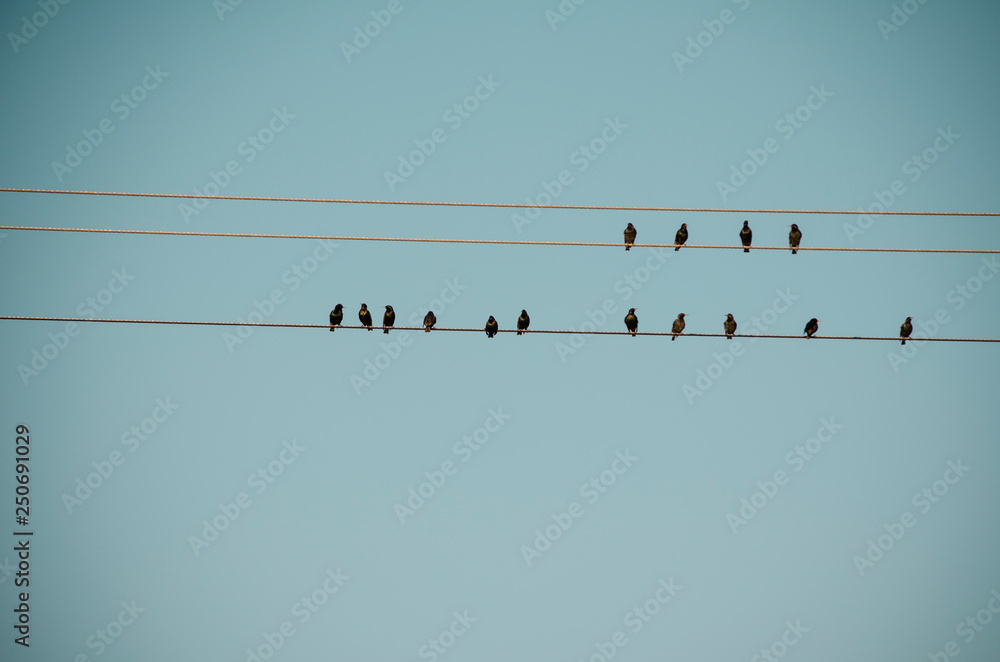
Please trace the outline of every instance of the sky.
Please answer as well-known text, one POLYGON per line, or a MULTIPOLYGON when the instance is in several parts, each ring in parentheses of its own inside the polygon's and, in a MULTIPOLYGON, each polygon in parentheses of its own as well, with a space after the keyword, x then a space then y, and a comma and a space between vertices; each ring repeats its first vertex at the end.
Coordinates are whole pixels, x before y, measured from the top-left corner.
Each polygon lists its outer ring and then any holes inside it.
MULTIPOLYGON (((1000 315, 996 255, 573 247, 56 233, 0 230, 0 315, 228 322, 234 326, 173 326, 0 320, 1 484, 9 510, 27 471, 29 523, 11 523, 0 552, 4 660, 577 660, 996 660, 1000 645, 1000 500, 996 344, 920 342, 919 337, 996 338, 1000 315), (800 335, 810 317, 820 319, 819 335, 895 336, 906 316, 915 320, 911 342, 543 334, 418 332, 246 327, 248 321, 322 325, 337 302, 352 325, 363 301, 379 319, 385 305, 394 306, 397 326, 417 324, 432 309, 440 327, 481 328, 491 314, 508 330, 526 308, 533 329, 623 331, 627 309, 638 307, 639 330, 665 332, 682 311, 690 333, 719 333, 729 312, 743 333, 800 335)), ((500 4, 390 0, 337 2, 230 0, 127 4, 15 0, 1 7, 0 188, 411 201, 849 211, 845 215, 555 210, 173 199, 0 192, 2 226, 617 243, 631 221, 641 243, 669 243, 683 222, 693 244, 733 245, 748 219, 758 246, 786 246, 789 223, 801 227, 804 247, 997 249, 1000 227, 990 217, 868 216, 865 211, 998 212, 997 4, 847 0, 841 3, 513 1, 500 4)))

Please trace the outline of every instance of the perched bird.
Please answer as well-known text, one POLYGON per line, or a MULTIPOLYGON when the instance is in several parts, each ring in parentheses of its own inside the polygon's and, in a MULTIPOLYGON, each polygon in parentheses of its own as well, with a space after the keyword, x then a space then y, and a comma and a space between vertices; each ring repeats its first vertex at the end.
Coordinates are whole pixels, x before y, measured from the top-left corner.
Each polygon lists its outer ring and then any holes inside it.
POLYGON ((625 248, 627 252, 634 242, 638 233, 632 223, 628 223, 628 225, 624 232, 624 238, 626 246, 625 248))
POLYGON ((681 245, 682 245, 687 241, 688 237, 688 232, 686 223, 682 223, 681 227, 680 227, 675 236, 675 251, 678 251, 681 245))
POLYGON ((724 330, 728 339, 732 339, 737 329, 737 323, 731 313, 726 315, 726 319, 724 323, 724 330))
POLYGON ((330 322, 330 330, 331 332, 335 331, 335 327, 341 325, 344 317, 342 304, 337 304, 330 314, 329 320, 330 322))
POLYGON ((900 335, 902 339, 901 345, 905 345, 906 339, 910 337, 913 329, 912 324, 912 317, 907 317, 901 327, 900 331, 900 335))
POLYGON ((797 248, 799 247, 802 236, 801 232, 796 224, 792 224, 789 226, 791 229, 789 235, 789 244, 792 249, 792 255, 797 254, 797 248))
POLYGON ((426 314, 423 322, 425 327, 425 332, 430 332, 432 328, 436 323, 436 318, 432 310, 427 312, 429 313, 426 314))
POLYGON ((635 314, 636 308, 631 308, 628 313, 624 320, 627 330, 632 333, 632 336, 635 337, 637 332, 638 324, 638 320, 635 314))
POLYGON ((365 326, 370 332, 372 329, 372 317, 370 312, 367 308, 366 304, 362 303, 361 308, 359 312, 359 317, 361 324, 365 326))
POLYGON ((671 340, 676 340, 677 335, 681 334, 685 327, 685 323, 684 319, 686 315, 685 313, 680 313, 675 321, 673 322, 672 329, 673 336, 671 340))
POLYGON ((517 321, 517 335, 522 335, 523 331, 528 329, 530 323, 530 319, 526 311, 527 310, 522 310, 520 315, 517 321))
POLYGON ((811 318, 805 327, 804 332, 806 334, 807 338, 811 338, 818 330, 818 324, 819 320, 815 318, 811 318))
POLYGON ((748 220, 745 220, 743 227, 740 232, 740 237, 742 244, 744 247, 744 252, 748 253, 751 245, 752 237, 752 232, 748 224, 748 220))
POLYGON ((498 324, 493 316, 490 316, 486 324, 485 331, 488 338, 492 338, 498 331, 498 324))
POLYGON ((384 334, 389 334, 389 328, 394 325, 395 315, 393 308, 389 305, 385 306, 385 311, 383 319, 384 334))

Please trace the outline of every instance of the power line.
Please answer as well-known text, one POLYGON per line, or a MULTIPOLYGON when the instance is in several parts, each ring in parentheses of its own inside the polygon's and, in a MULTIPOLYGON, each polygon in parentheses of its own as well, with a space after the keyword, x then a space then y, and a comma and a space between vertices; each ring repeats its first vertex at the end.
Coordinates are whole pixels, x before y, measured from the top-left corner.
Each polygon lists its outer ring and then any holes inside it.
POLYGON ((0 188, 1 192, 107 196, 221 200, 352 204, 460 207, 558 209, 573 210, 623 211, 698 212, 755 214, 799 214, 937 216, 1000 217, 1000 212, 923 212, 886 210, 880 211, 848 210, 745 209, 623 206, 589 205, 566 205, 519 203, 490 203, 423 201, 401 201, 370 199, 354 199, 216 195, 91 191, 20 188, 0 188))
MULTIPOLYGON (((430 238, 374 237, 353 236, 207 232, 152 230, 72 228, 41 227, 0 225, 0 230, 122 234, 211 237, 289 239, 402 242, 471 244, 522 245, 608 247, 622 248, 625 244, 621 242, 577 242, 475 239, 430 238)), ((1000 250, 986 249, 935 249, 901 248, 837 247, 810 247, 798 246, 795 251, 834 251, 857 252, 992 254, 1000 254, 1000 250)), ((743 245, 707 245, 683 244, 682 249, 745 249, 743 245)), ((768 250, 791 251, 790 246, 752 246, 750 250, 768 250)), ((677 244, 646 244, 634 243, 632 247, 675 248, 677 244)))
MULTIPOLYGON (((92 322, 96 323, 174 325, 249 327, 314 329, 330 329, 330 324, 310 324, 197 321, 132 319, 118 319, 18 316, 0 316, 0 320, 67 322, 92 322)), ((525 334, 553 334, 621 336, 633 335, 627 331, 599 331, 534 329, 520 331, 525 334)), ((826 336, 814 335, 811 339, 832 340, 846 340, 901 341, 901 336, 826 336)), ((911 341, 994 343, 1000 343, 1000 339, 982 338, 928 338, 910 337, 911 341)), ((733 338, 745 338, 784 339, 807 340, 803 335, 751 334, 733 334, 733 338)), ((434 327, 432 331, 484 333, 484 328, 461 328, 434 327)), ((726 333, 691 333, 685 332, 677 335, 684 337, 727 337, 726 333)), ((670 332, 637 332, 637 336, 652 336, 665 337, 675 335, 670 332)), ((425 331, 424 327, 392 326, 391 331, 425 331)), ((336 327, 340 330, 356 330, 369 329, 365 326, 345 325, 336 327)), ((506 329, 500 328, 499 333, 516 333, 518 329, 506 329)), ((383 326, 372 326, 372 330, 383 330, 383 326)))

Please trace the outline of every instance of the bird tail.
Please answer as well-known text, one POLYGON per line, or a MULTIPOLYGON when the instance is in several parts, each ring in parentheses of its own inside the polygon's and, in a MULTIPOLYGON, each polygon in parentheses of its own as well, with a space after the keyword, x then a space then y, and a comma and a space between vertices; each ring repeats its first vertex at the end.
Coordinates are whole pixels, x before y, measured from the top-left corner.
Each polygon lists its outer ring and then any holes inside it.
POLYGON ((793 249, 792 252, 793 255, 797 254, 797 249, 793 249))
POLYGON ((384 334, 388 334, 389 332, 389 328, 387 327, 385 328, 384 329, 384 334))
POLYGON ((675 341, 677 336, 678 335, 674 334, 671 339, 673 341, 675 341))
POLYGON ((744 252, 747 253, 749 252, 749 248, 744 248, 744 252))
POLYGON ((334 332, 335 330, 335 326, 332 326, 332 324, 329 330, 330 332, 334 332))
POLYGON ((630 245, 626 245, 625 250, 628 251, 630 250, 630 245))
POLYGON ((678 251, 679 251, 680 246, 678 245, 676 246, 675 247, 675 252, 678 251))
POLYGON ((901 344, 901 345, 905 345, 906 341, 906 339, 902 339, 901 344))

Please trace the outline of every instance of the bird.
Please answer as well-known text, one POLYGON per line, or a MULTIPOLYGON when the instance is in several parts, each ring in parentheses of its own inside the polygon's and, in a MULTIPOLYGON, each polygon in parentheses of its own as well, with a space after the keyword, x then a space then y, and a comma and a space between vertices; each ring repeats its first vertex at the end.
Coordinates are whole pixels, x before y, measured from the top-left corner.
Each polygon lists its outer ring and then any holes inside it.
POLYGON ((521 313, 517 321, 517 335, 522 335, 522 332, 528 329, 530 323, 530 319, 526 311, 522 309, 521 313))
POLYGON ((638 324, 638 320, 635 314, 636 308, 631 308, 628 313, 624 320, 627 330, 635 337, 637 332, 638 324))
POLYGON ((423 322, 425 327, 425 332, 430 332, 432 328, 436 323, 436 318, 432 310, 427 312, 429 313, 426 314, 423 322))
POLYGON ((724 324, 724 330, 728 339, 732 339, 737 329, 737 323, 730 312, 726 317, 724 324))
POLYGON ((330 323, 330 330, 331 332, 335 331, 335 327, 341 325, 343 321, 343 305, 338 303, 332 311, 331 311, 329 319, 330 323))
POLYGON ((740 232, 740 237, 745 253, 749 253, 749 248, 751 244, 752 238, 752 232, 748 224, 748 220, 745 220, 743 227, 740 232))
POLYGON ((359 318, 362 324, 370 331, 372 330, 372 323, 373 325, 371 314, 367 307, 365 303, 361 303, 361 308, 359 312, 359 318))
POLYGON ((811 318, 805 327, 804 332, 806 334, 807 338, 811 338, 818 330, 818 324, 819 320, 815 318, 811 318))
POLYGON ((394 325, 395 315, 394 311, 391 305, 386 305, 383 320, 384 334, 389 334, 389 328, 394 325))
POLYGON ((687 227, 686 223, 682 223, 681 227, 680 227, 675 236, 675 252, 679 250, 680 246, 686 242, 688 238, 688 234, 687 227))
POLYGON ((673 336, 671 340, 676 340, 677 335, 681 334, 685 327, 685 323, 684 319, 686 315, 685 313, 680 313, 675 321, 673 322, 672 329, 673 336))
POLYGON ((485 331, 488 338, 492 338, 498 331, 498 324, 493 316, 490 316, 486 324, 485 331))
POLYGON ((628 223, 628 225, 624 232, 625 250, 628 251, 634 242, 638 233, 632 223, 628 223))
POLYGON ((902 339, 901 345, 905 345, 906 339, 910 337, 913 329, 912 324, 912 317, 907 317, 901 327, 900 331, 900 335, 902 339))
POLYGON ((797 248, 799 247, 802 236, 801 232, 796 224, 792 224, 789 226, 791 229, 789 235, 789 244, 792 249, 792 255, 797 254, 797 248))

